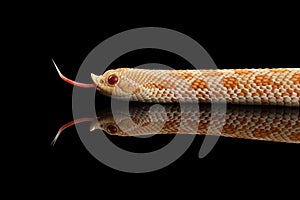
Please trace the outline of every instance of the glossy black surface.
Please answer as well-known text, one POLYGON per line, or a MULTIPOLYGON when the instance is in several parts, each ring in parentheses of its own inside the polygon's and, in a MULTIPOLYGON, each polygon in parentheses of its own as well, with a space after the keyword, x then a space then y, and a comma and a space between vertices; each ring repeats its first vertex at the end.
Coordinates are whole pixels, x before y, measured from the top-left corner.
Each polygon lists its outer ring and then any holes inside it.
MULTIPOLYGON (((77 70, 88 53, 100 42, 111 36, 127 29, 144 26, 161 26, 177 30, 195 39, 207 50, 219 68, 250 68, 279 67, 300 67, 299 54, 296 50, 299 46, 299 30, 291 24, 271 20, 266 24, 259 21, 253 22, 249 21, 242 23, 235 22, 213 23, 198 23, 188 24, 184 22, 164 23, 149 23, 101 24, 101 27, 89 26, 84 23, 58 24, 54 30, 50 27, 46 29, 49 36, 45 40, 45 46, 47 46, 46 59, 42 67, 46 69, 46 77, 45 92, 47 104, 45 111, 45 129, 40 131, 44 138, 43 143, 47 148, 46 161, 47 173, 46 177, 57 177, 74 180, 78 178, 85 180, 82 184, 87 184, 87 177, 100 182, 118 178, 117 187, 127 183, 128 177, 133 177, 133 181, 149 180, 153 178, 163 177, 163 182, 172 177, 183 177, 186 181, 196 178, 203 182, 214 185, 214 179, 223 180, 220 184, 226 184, 226 180, 234 180, 236 185, 243 180, 260 181, 262 185, 264 181, 279 178, 288 181, 287 177, 299 178, 299 163, 300 147, 296 144, 290 144, 228 138, 221 138, 209 155, 202 159, 198 159, 198 153, 203 137, 198 135, 189 149, 176 161, 167 167, 155 172, 146 174, 130 174, 117 171, 106 166, 95 159, 85 148, 79 138, 74 127, 67 128, 54 147, 49 146, 59 127, 68 121, 72 120, 72 86, 62 81, 58 76, 51 62, 51 58, 53 58, 65 76, 74 79, 76 75, 77 70)), ((175 68, 193 68, 185 60, 167 52, 152 50, 143 50, 130 53, 121 57, 111 64, 108 68, 129 67, 150 62, 159 62, 175 68)), ((132 141, 128 138, 115 138, 116 142, 125 148, 138 150, 140 144, 138 140, 132 141)), ((143 142, 142 145, 150 148, 162 146, 170 140, 172 136, 159 135, 155 140, 155 145, 151 142, 143 142)), ((104 108, 110 106, 110 99, 96 93, 97 109, 104 108)), ((81 125, 89 127, 88 122, 81 125)), ((281 184, 291 184, 285 182, 281 184)))

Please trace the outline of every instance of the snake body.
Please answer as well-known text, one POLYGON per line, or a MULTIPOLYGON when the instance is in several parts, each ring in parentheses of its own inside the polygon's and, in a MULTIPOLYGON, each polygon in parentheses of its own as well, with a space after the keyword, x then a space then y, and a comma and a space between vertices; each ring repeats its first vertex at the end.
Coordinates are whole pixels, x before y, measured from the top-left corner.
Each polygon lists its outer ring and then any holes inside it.
POLYGON ((228 106, 225 115, 221 109, 212 110, 209 104, 183 104, 161 104, 161 106, 153 106, 150 104, 132 104, 129 109, 124 107, 116 108, 117 112, 113 113, 110 111, 102 111, 97 115, 99 119, 91 123, 90 130, 100 129, 112 135, 125 136, 138 136, 156 134, 190 134, 211 135, 238 138, 291 143, 300 143, 300 111, 291 107, 283 107, 239 106, 228 106))
POLYGON ((157 70, 126 68, 120 68, 113 70, 109 70, 102 75, 98 76, 92 74, 92 79, 99 91, 103 94, 119 98, 129 98, 133 101, 157 103, 192 102, 209 103, 213 102, 222 103, 226 102, 230 104, 270 105, 293 106, 300 106, 300 68, 254 69, 235 69, 213 70, 157 70))

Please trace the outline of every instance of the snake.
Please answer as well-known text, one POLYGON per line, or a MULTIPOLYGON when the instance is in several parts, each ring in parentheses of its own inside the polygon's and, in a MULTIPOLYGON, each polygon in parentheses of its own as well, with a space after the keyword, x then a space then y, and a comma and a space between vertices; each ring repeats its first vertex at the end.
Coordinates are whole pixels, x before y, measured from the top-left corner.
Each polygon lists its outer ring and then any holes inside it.
POLYGON ((291 107, 276 106, 262 107, 263 106, 231 105, 227 106, 226 113, 221 109, 212 109, 211 105, 207 104, 180 104, 176 103, 170 104, 164 104, 134 103, 127 107, 118 107, 113 113, 111 108, 102 109, 98 112, 96 118, 84 118, 76 120, 63 126, 55 138, 53 145, 61 132, 66 128, 78 122, 91 121, 90 126, 90 131, 101 130, 110 135, 127 137, 138 136, 146 136, 160 134, 170 135, 175 134, 191 134, 216 136, 245 139, 287 143, 300 143, 300 111, 291 107))
POLYGON ((120 99, 128 99, 132 101, 154 103, 176 103, 180 102, 215 103, 241 104, 252 105, 272 105, 300 107, 300 68, 273 68, 251 69, 220 69, 186 70, 169 70, 149 69, 127 68, 121 68, 109 70, 102 75, 96 75, 91 73, 92 84, 80 83, 67 78, 60 72, 57 66, 53 61, 55 67, 61 78, 69 83, 79 87, 90 88, 96 88, 101 94, 120 99))

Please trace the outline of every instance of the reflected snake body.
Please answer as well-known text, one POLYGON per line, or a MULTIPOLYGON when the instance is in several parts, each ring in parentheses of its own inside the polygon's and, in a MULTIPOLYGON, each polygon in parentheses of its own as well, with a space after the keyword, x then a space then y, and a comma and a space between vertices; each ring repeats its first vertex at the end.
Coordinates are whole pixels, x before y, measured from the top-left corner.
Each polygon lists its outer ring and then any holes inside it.
POLYGON ((221 109, 212 110, 209 104, 200 104, 200 106, 192 104, 163 104, 151 107, 148 103, 129 107, 129 111, 124 108, 117 109, 113 116, 111 112, 101 112, 98 117, 98 121, 94 121, 91 125, 91 130, 101 129, 110 134, 121 136, 136 136, 156 134, 184 134, 219 135, 227 137, 250 139, 292 143, 300 143, 300 110, 287 107, 278 107, 240 106, 228 106, 225 114, 221 109), (220 134, 213 130, 220 128, 221 132, 220 134), (225 119, 223 123, 221 118, 225 119))
POLYGON ((113 70, 108 70, 103 75, 97 76, 92 73, 92 79, 98 90, 103 94, 119 98, 129 98, 133 101, 143 102, 158 103, 193 102, 208 103, 214 102, 219 103, 261 105, 300 106, 300 68, 256 69, 195 70, 156 70, 128 68, 120 68, 113 70))

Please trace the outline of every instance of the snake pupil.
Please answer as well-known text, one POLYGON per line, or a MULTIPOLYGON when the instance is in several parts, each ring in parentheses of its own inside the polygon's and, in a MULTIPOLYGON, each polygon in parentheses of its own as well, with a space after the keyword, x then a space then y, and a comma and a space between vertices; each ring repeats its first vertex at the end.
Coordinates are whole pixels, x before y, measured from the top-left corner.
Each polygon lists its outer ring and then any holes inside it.
POLYGON ((113 134, 117 132, 117 128, 113 125, 108 125, 107 128, 108 132, 113 134))
POLYGON ((114 75, 110 75, 108 78, 108 83, 111 85, 115 85, 118 81, 118 77, 117 76, 113 74, 114 75))

